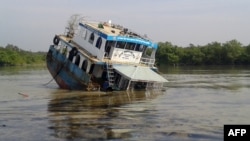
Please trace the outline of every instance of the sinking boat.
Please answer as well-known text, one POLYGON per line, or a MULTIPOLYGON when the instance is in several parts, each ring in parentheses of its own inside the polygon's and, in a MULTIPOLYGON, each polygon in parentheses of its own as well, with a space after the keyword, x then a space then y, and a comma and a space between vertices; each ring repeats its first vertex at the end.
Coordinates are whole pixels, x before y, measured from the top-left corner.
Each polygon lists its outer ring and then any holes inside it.
POLYGON ((147 38, 145 35, 143 36, 131 30, 120 25, 111 23, 111 21, 105 22, 94 22, 82 20, 79 20, 78 27, 74 30, 67 28, 64 34, 56 35, 53 40, 53 45, 50 45, 46 58, 47 67, 53 78, 59 86, 59 88, 76 90, 95 91, 104 90, 102 91, 125 90, 132 90, 161 89, 167 80, 158 73, 157 69, 154 65, 155 61, 155 55, 158 45, 147 38))

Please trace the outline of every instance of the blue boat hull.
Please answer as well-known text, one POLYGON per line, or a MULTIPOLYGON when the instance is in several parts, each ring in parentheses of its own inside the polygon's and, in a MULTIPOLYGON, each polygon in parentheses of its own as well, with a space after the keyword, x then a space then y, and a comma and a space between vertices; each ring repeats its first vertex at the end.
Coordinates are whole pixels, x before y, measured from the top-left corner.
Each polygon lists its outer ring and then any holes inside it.
POLYGON ((89 90, 90 78, 91 78, 89 74, 82 70, 77 66, 67 59, 66 56, 61 53, 57 50, 55 49, 53 45, 51 45, 46 58, 47 66, 48 69, 54 79, 59 86, 61 88, 65 89, 84 90, 89 90))

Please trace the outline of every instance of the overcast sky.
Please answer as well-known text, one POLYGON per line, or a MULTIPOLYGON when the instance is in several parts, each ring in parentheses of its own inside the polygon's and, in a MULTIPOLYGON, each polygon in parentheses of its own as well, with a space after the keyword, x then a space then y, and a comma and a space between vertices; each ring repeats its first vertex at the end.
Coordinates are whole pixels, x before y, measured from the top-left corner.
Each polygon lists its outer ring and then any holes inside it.
POLYGON ((47 51, 52 41, 55 34, 64 33, 64 30, 71 15, 76 14, 80 14, 89 20, 102 21, 112 20, 112 22, 122 25, 142 34, 146 34, 156 42, 163 42, 168 41, 175 45, 184 47, 190 44, 199 45, 204 45, 216 41, 223 43, 235 39, 245 45, 250 45, 250 0, 38 0, 1 0, 0 5, 0 46, 5 46, 8 44, 16 45, 20 48, 32 51, 47 51))

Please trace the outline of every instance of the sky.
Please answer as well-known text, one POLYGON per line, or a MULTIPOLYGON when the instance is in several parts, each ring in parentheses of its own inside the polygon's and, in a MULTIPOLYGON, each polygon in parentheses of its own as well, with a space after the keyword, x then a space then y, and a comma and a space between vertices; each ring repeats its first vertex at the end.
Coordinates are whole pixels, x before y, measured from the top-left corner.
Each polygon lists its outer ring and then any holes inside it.
POLYGON ((145 34, 155 42, 170 42, 174 45, 185 47, 191 44, 196 45, 205 45, 216 41, 222 43, 235 39, 244 45, 250 45, 250 0, 0 0, 0 46, 4 47, 8 44, 12 44, 17 46, 22 49, 32 51, 47 51, 52 43, 55 34, 63 34, 68 21, 71 15, 78 14, 82 16, 87 20, 94 21, 106 21, 110 20, 114 23, 122 25, 143 35, 145 34))

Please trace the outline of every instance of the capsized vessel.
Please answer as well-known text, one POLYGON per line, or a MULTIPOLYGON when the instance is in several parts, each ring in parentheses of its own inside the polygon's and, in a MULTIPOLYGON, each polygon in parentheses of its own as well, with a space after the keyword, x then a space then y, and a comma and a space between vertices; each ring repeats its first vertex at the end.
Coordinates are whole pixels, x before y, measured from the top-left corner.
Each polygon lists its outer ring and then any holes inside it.
POLYGON ((137 89, 141 90, 152 89, 161 89, 164 83, 168 81, 157 72, 157 68, 154 66, 155 60, 155 55, 158 45, 150 40, 150 39, 120 25, 111 23, 111 21, 105 22, 95 22, 87 21, 80 19, 78 25, 78 27, 73 29, 67 28, 64 34, 55 36, 53 40, 53 45, 50 46, 46 59, 47 67, 52 76, 60 88, 66 89, 79 90, 94 91, 105 90, 103 91, 137 89))

